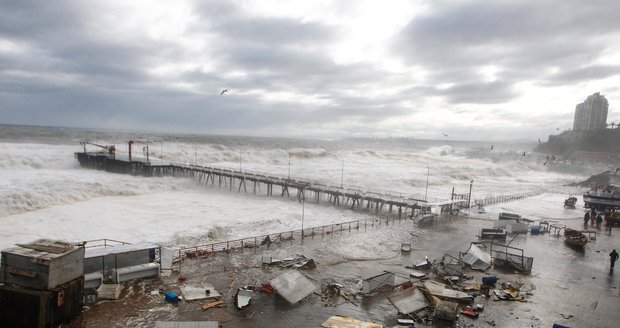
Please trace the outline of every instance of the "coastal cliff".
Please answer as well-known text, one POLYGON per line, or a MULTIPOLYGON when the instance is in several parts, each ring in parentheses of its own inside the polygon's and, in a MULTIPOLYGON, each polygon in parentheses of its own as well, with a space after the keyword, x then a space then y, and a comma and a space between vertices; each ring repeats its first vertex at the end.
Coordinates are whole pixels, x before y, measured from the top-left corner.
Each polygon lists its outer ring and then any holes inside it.
POLYGON ((587 153, 594 154, 593 158, 600 157, 602 152, 607 156, 618 157, 620 154, 620 129, 615 129, 603 129, 591 131, 566 131, 557 135, 550 135, 548 141, 538 144, 534 151, 562 157, 566 158, 583 157, 582 155, 587 153), (597 157, 595 153, 600 153, 597 157))

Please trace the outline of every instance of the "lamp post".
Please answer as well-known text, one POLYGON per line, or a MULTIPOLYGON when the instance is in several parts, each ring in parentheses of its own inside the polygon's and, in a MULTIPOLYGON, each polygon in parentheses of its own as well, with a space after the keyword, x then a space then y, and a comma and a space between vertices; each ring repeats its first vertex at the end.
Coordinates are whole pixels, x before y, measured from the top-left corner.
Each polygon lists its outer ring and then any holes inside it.
POLYGON ((288 180, 290 180, 290 176, 291 162, 291 156, 290 152, 287 151, 288 155, 288 180))
POLYGON ((344 157, 342 157, 341 175, 341 183, 340 188, 343 189, 343 185, 344 171, 344 157))
POLYGON ((299 197, 299 201, 302 205, 302 209, 301 224, 301 233, 302 239, 304 236, 304 221, 305 203, 305 199, 303 191, 302 191, 299 197))
POLYGON ((427 197, 428 187, 429 179, 430 167, 425 162, 425 165, 427 169, 426 185, 425 190, 425 195, 424 199, 425 203, 427 201, 427 197))
POLYGON ((474 180, 471 180, 470 183, 470 187, 468 199, 468 208, 472 207, 471 206, 471 196, 473 184, 474 180))
POLYGON ((239 170, 241 173, 242 169, 242 152, 240 148, 239 153, 239 170))

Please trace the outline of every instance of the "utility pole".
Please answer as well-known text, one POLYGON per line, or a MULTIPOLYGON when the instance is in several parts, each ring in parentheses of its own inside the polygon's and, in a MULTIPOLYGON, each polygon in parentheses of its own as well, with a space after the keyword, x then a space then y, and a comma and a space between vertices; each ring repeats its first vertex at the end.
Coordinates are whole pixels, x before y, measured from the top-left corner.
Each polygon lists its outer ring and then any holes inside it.
POLYGON ((343 185, 344 169, 344 157, 342 157, 341 175, 341 184, 340 188, 343 189, 343 185))
POLYGON ((470 187, 468 199, 468 208, 472 207, 471 206, 471 196, 473 184, 474 180, 471 180, 470 183, 470 187))
POLYGON ((427 170, 427 175, 425 191, 425 195, 424 199, 425 203, 427 200, 427 196, 428 188, 429 178, 430 168, 427 163, 426 165, 425 163, 427 170))
POLYGON ((304 219, 305 203, 305 199, 303 191, 302 191, 300 195, 299 201, 301 202, 302 206, 301 229, 301 233, 303 239, 304 236, 304 219))

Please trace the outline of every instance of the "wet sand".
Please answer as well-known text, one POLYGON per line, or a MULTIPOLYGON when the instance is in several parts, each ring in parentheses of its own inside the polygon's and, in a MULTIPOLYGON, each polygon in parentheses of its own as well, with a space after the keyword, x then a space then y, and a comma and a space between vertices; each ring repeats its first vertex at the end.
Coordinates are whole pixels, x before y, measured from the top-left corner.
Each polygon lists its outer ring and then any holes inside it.
MULTIPOLYGON (((233 303, 237 288, 247 285, 260 285, 290 270, 275 266, 261 267, 262 255, 283 259, 302 254, 315 260, 317 268, 302 271, 317 280, 332 278, 345 286, 345 290, 354 293, 361 290, 361 279, 385 271, 396 272, 399 280, 411 271, 404 266, 428 256, 430 260, 439 259, 446 252, 465 252, 472 241, 478 241, 477 235, 482 227, 492 227, 491 221, 465 217, 449 216, 428 227, 418 227, 407 221, 365 231, 354 231, 284 242, 280 244, 219 254, 205 258, 187 259, 181 263, 179 270, 170 276, 127 283, 119 301, 102 301, 84 311, 70 327, 154 327, 156 321, 218 321, 222 327, 321 327, 321 323, 333 315, 343 315, 362 320, 382 323, 388 326, 395 326, 400 315, 383 294, 367 297, 352 297, 353 304, 340 297, 329 302, 314 293, 293 306, 280 296, 256 293, 249 308, 237 310, 233 303), (163 295, 151 295, 150 291, 160 289, 179 292, 179 276, 186 277, 185 284, 198 285, 202 282, 211 283, 222 295, 223 307, 202 310, 201 305, 207 301, 182 302, 171 304, 163 301, 163 295), (401 242, 412 242, 413 251, 403 254, 400 249, 401 242)), ((490 327, 489 322, 494 322, 496 327, 550 327, 555 323, 571 327, 615 327, 620 318, 618 307, 620 299, 620 263, 614 274, 609 271, 609 253, 613 248, 620 249, 620 228, 615 228, 611 234, 600 229, 596 240, 589 242, 584 251, 578 251, 565 245, 563 236, 549 234, 517 236, 510 245, 525 249, 525 255, 535 259, 530 276, 490 268, 486 273, 468 270, 467 275, 474 276, 470 284, 479 283, 484 274, 495 274, 502 281, 520 282, 531 289, 531 295, 526 296, 527 302, 496 301, 479 296, 474 302, 485 304, 485 309, 477 320, 459 316, 458 324, 474 323, 478 327, 490 327)), ((559 222, 575 229, 582 229, 580 218, 559 222)), ((454 323, 437 321, 433 327, 453 327, 454 323)), ((415 327, 427 327, 420 323, 415 327)))

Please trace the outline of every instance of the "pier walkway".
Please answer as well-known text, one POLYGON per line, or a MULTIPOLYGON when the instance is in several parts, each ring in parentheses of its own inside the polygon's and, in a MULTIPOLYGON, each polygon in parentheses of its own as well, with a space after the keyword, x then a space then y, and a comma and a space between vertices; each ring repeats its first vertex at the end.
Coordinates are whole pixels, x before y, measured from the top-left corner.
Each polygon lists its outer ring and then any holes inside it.
POLYGON ((453 190, 451 199, 442 199, 382 190, 383 191, 364 190, 360 187, 344 186, 340 187, 282 177, 263 173, 233 170, 222 168, 182 163, 167 163, 153 164, 148 159, 119 156, 115 156, 106 152, 78 152, 74 154, 82 167, 97 169, 111 172, 145 176, 172 176, 193 178, 202 183, 240 192, 264 193, 268 196, 295 197, 300 201, 317 203, 328 202, 334 206, 344 206, 354 209, 362 209, 371 210, 378 214, 383 211, 391 213, 397 210, 398 216, 413 216, 421 210, 425 212, 434 207, 439 207, 444 211, 452 211, 456 209, 464 209, 474 206, 481 207, 499 203, 508 202, 535 196, 545 193, 541 190, 489 197, 470 201, 471 194, 455 194, 453 190))
MULTIPOLYGON (((210 184, 222 188, 235 189, 239 192, 265 193, 269 196, 295 197, 301 201, 318 203, 327 201, 335 206, 346 206, 352 209, 364 208, 368 210, 374 210, 377 214, 386 210, 390 213, 397 211, 399 216, 406 212, 412 214, 417 210, 426 210, 438 203, 445 205, 447 201, 429 197, 425 200, 420 196, 391 192, 380 192, 344 186, 345 187, 330 186, 323 184, 280 177, 271 175, 189 164, 174 163, 155 165, 147 161, 123 159, 116 157, 104 152, 79 152, 75 154, 82 167, 98 169, 118 173, 147 176, 177 176, 195 178, 201 183, 210 184)), ((456 200, 452 205, 461 207, 467 205, 467 200, 456 200)))

